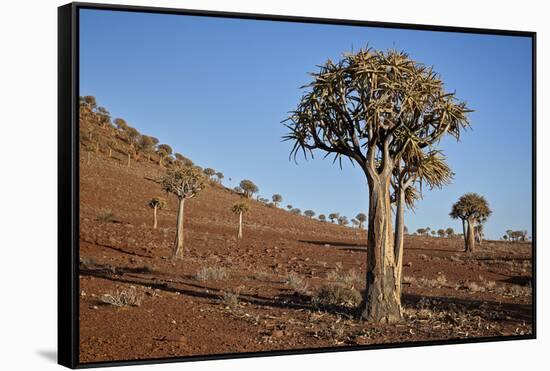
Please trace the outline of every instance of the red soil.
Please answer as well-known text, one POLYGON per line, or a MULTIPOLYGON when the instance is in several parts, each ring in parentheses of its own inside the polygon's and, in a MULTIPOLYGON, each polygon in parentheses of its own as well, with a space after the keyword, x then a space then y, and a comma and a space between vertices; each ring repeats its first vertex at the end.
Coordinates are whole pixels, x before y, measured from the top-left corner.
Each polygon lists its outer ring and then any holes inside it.
MULTIPOLYGON (((244 239, 236 240, 237 218, 229 208, 242 199, 236 193, 216 184, 187 202, 184 227, 186 245, 185 258, 179 262, 169 259, 175 234, 176 198, 163 194, 154 179, 163 173, 153 161, 132 161, 129 168, 119 152, 112 159, 102 152, 91 154, 89 164, 85 153, 81 157, 80 184, 81 229, 80 236, 80 362, 88 362, 325 347, 359 344, 372 344, 527 334, 532 332, 531 301, 531 244, 487 241, 473 254, 463 254, 463 240, 456 238, 406 237, 404 257, 404 323, 396 325, 376 325, 356 320, 351 310, 343 307, 318 310, 312 303, 312 297, 327 280, 327 273, 353 270, 364 278, 366 263, 366 231, 317 221, 253 201, 244 219, 244 239), (116 293, 131 286, 143 297, 142 305, 117 307, 102 302, 103 295, 116 293), (168 197, 167 208, 159 211, 159 230, 152 229, 152 210, 147 207, 147 201, 154 196, 168 197), (199 281, 194 276, 203 267, 224 268, 230 275, 226 279, 199 281), (291 271, 304 278, 308 285, 299 294, 286 282, 291 271), (222 300, 226 292, 237 293, 238 303, 222 300)), ((365 289, 362 280, 353 284, 358 291, 365 289)))

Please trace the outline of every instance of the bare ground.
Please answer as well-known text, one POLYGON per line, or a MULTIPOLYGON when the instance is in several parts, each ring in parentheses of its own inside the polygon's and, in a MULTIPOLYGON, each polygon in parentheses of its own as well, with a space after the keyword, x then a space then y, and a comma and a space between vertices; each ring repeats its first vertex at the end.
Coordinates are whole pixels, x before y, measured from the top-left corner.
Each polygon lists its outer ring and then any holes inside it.
POLYGON ((127 166, 121 154, 109 159, 104 153, 93 153, 89 165, 84 154, 81 159, 80 306, 80 361, 85 362, 310 348, 529 334, 532 330, 531 279, 531 244, 487 241, 474 254, 464 254, 461 239, 408 236, 405 243, 404 262, 404 296, 405 320, 399 325, 375 325, 356 320, 353 308, 344 305, 318 306, 314 300, 321 286, 343 277, 350 289, 364 290, 366 233, 360 230, 317 221, 254 201, 244 221, 244 240, 236 240, 237 219, 229 208, 241 198, 232 191, 214 184, 196 198, 186 202, 185 231, 186 250, 184 260, 174 262, 169 258, 175 234, 176 199, 168 197, 168 207, 159 212, 159 230, 152 229, 152 210, 146 206, 150 198, 163 195, 154 179, 162 173, 157 164, 142 159, 127 166), (123 291, 132 293, 142 301, 138 306, 127 305, 118 307, 104 302, 105 294, 114 295, 123 291))

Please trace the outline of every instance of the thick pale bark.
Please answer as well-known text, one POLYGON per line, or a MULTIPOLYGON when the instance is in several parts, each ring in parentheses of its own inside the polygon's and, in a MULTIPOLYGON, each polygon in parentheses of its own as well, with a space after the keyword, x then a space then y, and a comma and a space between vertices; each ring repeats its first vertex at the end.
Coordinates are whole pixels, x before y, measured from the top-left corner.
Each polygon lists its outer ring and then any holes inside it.
POLYGON ((471 220, 467 220, 467 227, 465 245, 465 251, 468 252, 473 252, 474 250, 475 239, 474 236, 474 229, 472 224, 473 224, 471 220))
POLYGON ((153 228, 156 229, 157 229, 157 206, 154 206, 153 211, 154 215, 153 228))
POLYGON ((403 260, 404 238, 404 215, 405 197, 405 193, 403 188, 399 188, 398 193, 396 208, 395 235, 394 248, 396 260, 396 274, 397 296, 401 299, 402 287, 402 266, 403 260))
POLYGON ((113 157, 112 156, 112 150, 113 149, 109 148, 109 158, 113 157))
POLYGON ((183 258, 184 241, 183 234, 183 229, 184 207, 185 198, 181 198, 179 199, 177 217, 176 235, 174 244, 172 257, 175 259, 179 259, 183 258))
POLYGON ((91 154, 89 150, 87 153, 87 160, 86 164, 89 165, 90 163, 91 158, 91 154))
POLYGON ((242 233, 242 212, 240 212, 239 215, 239 221, 238 236, 236 236, 240 239, 241 239, 243 234, 242 233))
POLYGON ((369 178, 369 207, 367 253, 367 287, 363 303, 362 318, 375 323, 394 323, 402 320, 401 301, 397 291, 397 280, 396 261, 394 253, 394 236, 392 232, 392 224, 389 187, 391 171, 384 175, 379 175, 377 179, 369 178))

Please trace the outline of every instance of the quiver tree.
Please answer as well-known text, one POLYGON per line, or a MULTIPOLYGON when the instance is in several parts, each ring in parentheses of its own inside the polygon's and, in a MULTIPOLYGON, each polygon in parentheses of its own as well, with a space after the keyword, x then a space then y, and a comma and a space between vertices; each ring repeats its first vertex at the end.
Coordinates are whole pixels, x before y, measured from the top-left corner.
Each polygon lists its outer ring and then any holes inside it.
POLYGON ((453 205, 449 215, 454 219, 461 219, 463 226, 463 232, 465 243, 465 252, 473 252, 475 243, 474 230, 475 226, 483 223, 490 216, 492 212, 486 199, 481 195, 474 193, 467 193, 459 198, 459 200, 453 205))
POLYGON ((324 214, 320 214, 318 217, 319 220, 323 222, 326 222, 326 216, 324 214))
POLYGON ((223 179, 224 179, 224 174, 221 172, 216 172, 215 177, 216 175, 217 181, 217 183, 221 184, 223 179))
POLYGON ((453 228, 450 227, 445 230, 445 231, 448 238, 450 238, 454 236, 454 232, 455 233, 453 228))
POLYGON ((444 229, 438 229, 437 233, 439 237, 443 238, 444 237, 446 236, 446 233, 444 229))
POLYGON ((291 210, 293 207, 294 206, 290 204, 286 206, 288 210, 291 210))
POLYGON ((484 234, 484 229, 483 225, 484 221, 481 221, 481 222, 474 226, 474 237, 475 241, 482 245, 484 234))
POLYGON ((155 197, 148 201, 148 206, 153 209, 153 228, 157 230, 157 211, 164 208, 166 206, 166 202, 163 198, 155 197))
POLYGON ((205 168, 203 171, 204 173, 209 179, 216 174, 216 173, 215 169, 211 168, 205 168))
POLYGON ((339 213, 330 213, 328 217, 330 219, 331 223, 335 223, 333 222, 338 219, 340 217, 339 213))
POLYGON ((99 108, 98 106, 96 113, 95 112, 96 120, 98 123, 102 128, 106 128, 111 125, 111 116, 109 112, 106 108, 100 106, 99 108))
MULTIPOLYGON (((412 210, 415 204, 422 196, 422 190, 425 183, 430 189, 440 188, 450 183, 454 175, 445 161, 445 159, 441 152, 437 150, 426 150, 412 146, 407 146, 393 171, 391 182, 394 192, 392 196, 392 200, 395 204, 395 220, 394 243, 396 274, 397 294, 400 298, 402 289, 402 265, 404 246, 405 227, 404 220, 404 212, 405 206, 412 210)), ((426 235, 430 230, 428 226, 425 230, 426 235)), ((432 235, 435 235, 435 231, 431 231, 432 235)))
POLYGON ((272 200, 276 207, 278 207, 280 202, 282 202, 283 199, 281 195, 279 194, 276 194, 272 195, 272 200))
POLYGON ((358 228, 358 227, 360 223, 357 219, 353 218, 351 219, 351 223, 352 223, 354 227, 358 228))
POLYGON ((175 153, 175 157, 177 162, 179 162, 182 166, 186 166, 190 167, 194 166, 194 165, 193 161, 179 153, 175 153))
POLYGON ((314 217, 316 213, 312 210, 308 210, 310 209, 304 211, 304 215, 310 218, 313 218, 314 217))
POLYGON ((183 257, 183 229, 184 207, 185 200, 195 197, 198 193, 204 189, 205 185, 205 181, 203 173, 195 168, 185 167, 184 168, 176 167, 168 170, 166 175, 161 180, 162 189, 167 192, 176 195, 178 202, 176 230, 176 235, 172 253, 172 258, 178 259, 183 257))
POLYGON ((358 213, 355 218, 359 223, 359 224, 358 228, 361 229, 363 228, 365 221, 367 221, 367 217, 366 214, 362 213, 358 213))
POLYGON ((172 149, 169 145, 165 144, 159 144, 157 148, 157 154, 159 157, 159 163, 158 163, 160 167, 163 167, 163 161, 164 159, 172 154, 172 149))
POLYGON ((255 193, 259 192, 259 188, 250 180, 245 179, 241 181, 239 185, 240 187, 243 191, 245 197, 247 198, 251 198, 255 193))
POLYGON ((154 151, 155 142, 153 137, 146 135, 141 135, 137 144, 137 148, 143 153, 147 156, 147 160, 149 163, 151 155, 154 151))
POLYGON ((113 149, 114 150, 116 150, 118 144, 117 140, 111 137, 108 137, 105 143, 106 147, 107 145, 108 157, 111 158, 112 156, 113 149))
POLYGON ((402 161, 409 161, 425 149, 437 143, 446 134, 458 137, 462 128, 467 125, 467 109, 465 103, 458 101, 452 93, 444 92, 443 83, 431 68, 411 60, 406 53, 394 51, 382 52, 366 49, 354 54, 350 53, 337 63, 328 60, 317 72, 312 74, 313 81, 305 86, 307 90, 296 108, 287 120, 286 126, 291 131, 284 138, 295 143, 290 154, 295 156, 300 152, 313 156, 313 151, 318 149, 332 155, 341 164, 342 157, 357 163, 366 176, 369 192, 366 290, 362 306, 362 318, 373 322, 390 323, 401 320, 401 302, 398 296, 397 263, 391 215, 390 186, 395 167, 402 161))
POLYGON ((118 130, 122 132, 125 131, 128 127, 128 125, 125 120, 121 118, 118 118, 114 120, 114 123, 118 130))
POLYGON ((337 220, 338 224, 341 225, 345 226, 349 224, 349 222, 346 216, 339 216, 337 220))
POLYGON ((133 158, 136 159, 138 158, 138 154, 139 144, 141 137, 141 135, 138 130, 133 127, 128 127, 125 131, 127 139, 128 142, 132 151, 133 158))
POLYGON ((242 226, 243 214, 247 212, 249 209, 248 205, 244 203, 238 203, 234 205, 233 205, 231 209, 231 211, 239 217, 238 231, 237 236, 238 239, 241 239, 243 235, 242 230, 242 226))

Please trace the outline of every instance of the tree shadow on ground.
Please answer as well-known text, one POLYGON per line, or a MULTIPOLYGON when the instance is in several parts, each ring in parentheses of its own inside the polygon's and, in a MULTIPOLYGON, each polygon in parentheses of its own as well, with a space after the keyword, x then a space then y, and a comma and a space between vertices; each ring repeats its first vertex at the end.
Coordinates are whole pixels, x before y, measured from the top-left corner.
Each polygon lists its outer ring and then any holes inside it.
POLYGON ((110 245, 98 243, 96 241, 95 245, 113 250, 127 255, 136 256, 144 258, 152 258, 152 256, 144 255, 135 252, 129 251, 127 251, 118 247, 117 247, 110 245))
MULTIPOLYGON (((460 311, 465 313, 471 310, 481 310, 477 314, 488 321, 503 321, 532 322, 532 304, 526 304, 506 303, 466 298, 409 294, 403 294, 402 303, 405 308, 417 308, 421 300, 423 306, 429 306, 432 311, 460 311), (505 314, 504 318, 494 317, 496 312, 505 314)), ((221 303, 223 295, 227 290, 190 282, 172 280, 161 282, 154 278, 133 275, 129 277, 123 273, 118 274, 104 267, 100 266, 83 270, 79 274, 110 280, 115 282, 145 287, 192 297, 206 299, 217 303, 221 303)), ((267 297, 256 294, 237 293, 239 301, 256 306, 284 309, 296 309, 312 311, 322 310, 337 315, 343 315, 349 317, 355 317, 359 314, 358 309, 334 305, 318 307, 313 305, 309 295, 298 294, 290 291, 280 294, 275 297, 267 297)))
POLYGON ((530 286, 532 283, 532 278, 529 276, 512 276, 509 278, 501 281, 511 284, 514 284, 522 286, 530 286))
MULTIPOLYGON (((106 279, 115 282, 146 287, 167 292, 177 293, 188 296, 221 302, 222 296, 226 290, 204 285, 182 281, 183 280, 158 282, 158 280, 151 281, 149 277, 137 276, 125 276, 120 269, 113 270, 108 267, 102 266, 80 270, 80 275, 106 279), (175 285, 187 286, 188 288, 176 287, 175 285)), ((258 294, 237 293, 239 301, 258 306, 263 306, 284 309, 297 309, 316 310, 310 301, 310 297, 305 295, 284 293, 273 298, 262 296, 258 294)), ((350 310, 336 306, 331 306, 323 309, 331 312, 335 314, 346 315, 350 315, 350 310)))
POLYGON ((328 248, 335 248, 343 250, 352 251, 357 251, 366 252, 366 244, 362 243, 353 243, 334 241, 328 241, 306 240, 298 240, 298 242, 316 245, 328 248))
POLYGON ((418 304, 423 300, 423 306, 429 298, 428 305, 433 311, 454 311, 458 310, 466 312, 483 308, 479 315, 486 320, 491 321, 509 321, 526 322, 530 323, 533 319, 532 314, 533 308, 531 304, 524 304, 510 303, 453 297, 435 296, 431 296, 412 294, 403 294, 402 301, 404 307, 417 308, 418 304), (500 319, 494 317, 495 312, 501 312, 505 313, 505 317, 500 319))

